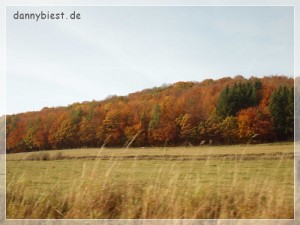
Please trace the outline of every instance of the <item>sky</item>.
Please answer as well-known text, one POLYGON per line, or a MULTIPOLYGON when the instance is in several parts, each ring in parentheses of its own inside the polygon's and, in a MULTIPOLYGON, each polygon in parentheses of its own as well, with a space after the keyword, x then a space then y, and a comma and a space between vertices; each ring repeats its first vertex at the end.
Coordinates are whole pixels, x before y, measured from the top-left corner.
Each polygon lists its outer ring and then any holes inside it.
POLYGON ((40 110, 44 107, 65 106, 77 102, 101 100, 110 95, 124 95, 144 89, 180 81, 201 81, 208 78, 217 79, 228 76, 242 75, 246 77, 255 76, 260 77, 279 74, 293 76, 294 62, 294 23, 293 7, 278 7, 274 6, 258 7, 240 6, 224 7, 208 6, 166 7, 105 7, 8 7, 6 17, 6 113, 11 114, 23 112, 40 110), (18 11, 22 13, 39 13, 40 11, 58 13, 63 12, 68 15, 73 12, 80 13, 81 20, 17 20, 12 17, 18 11))

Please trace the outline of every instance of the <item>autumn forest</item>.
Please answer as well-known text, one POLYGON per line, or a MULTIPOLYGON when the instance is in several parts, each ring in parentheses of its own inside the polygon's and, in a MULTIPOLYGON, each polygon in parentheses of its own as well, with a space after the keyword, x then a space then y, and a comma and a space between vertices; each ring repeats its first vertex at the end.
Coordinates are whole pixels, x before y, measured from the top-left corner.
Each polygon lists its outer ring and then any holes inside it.
POLYGON ((208 79, 201 82, 180 82, 144 90, 124 96, 109 96, 105 100, 77 103, 64 107, 45 108, 37 112, 29 112, 6 116, 6 145, 7 153, 53 149, 85 148, 106 146, 111 147, 183 146, 232 144, 245 143, 260 143, 280 141, 292 141, 294 134, 294 79, 283 76, 275 76, 260 78, 252 77, 248 79, 241 76, 237 76, 233 78, 227 77, 216 80, 208 79))

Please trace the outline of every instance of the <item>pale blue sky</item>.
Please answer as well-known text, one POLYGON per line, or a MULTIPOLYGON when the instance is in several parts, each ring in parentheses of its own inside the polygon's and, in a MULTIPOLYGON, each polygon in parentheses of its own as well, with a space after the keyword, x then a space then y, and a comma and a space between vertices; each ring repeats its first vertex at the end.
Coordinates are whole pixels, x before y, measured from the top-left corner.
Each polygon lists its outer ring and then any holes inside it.
POLYGON ((147 88, 180 81, 201 81, 208 78, 217 79, 226 76, 234 76, 240 73, 246 77, 253 75, 260 77, 265 75, 280 74, 293 76, 294 49, 293 12, 293 7, 215 7, 202 6, 198 7, 7 7, 7 14, 7 114, 38 110, 44 107, 63 106, 77 102, 96 100, 101 100, 109 95, 124 95, 147 88), (65 20, 53 21, 30 21, 12 20, 13 14, 17 11, 22 12, 36 12, 45 11, 70 13, 75 10, 81 14, 82 19, 78 21, 65 20))

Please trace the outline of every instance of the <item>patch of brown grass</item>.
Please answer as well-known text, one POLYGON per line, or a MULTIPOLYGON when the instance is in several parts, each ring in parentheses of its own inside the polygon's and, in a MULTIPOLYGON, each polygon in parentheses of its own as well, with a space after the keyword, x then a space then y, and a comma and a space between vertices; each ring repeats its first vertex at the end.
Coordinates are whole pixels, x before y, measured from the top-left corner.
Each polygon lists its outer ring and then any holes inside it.
POLYGON ((60 160, 65 159, 65 158, 62 153, 63 152, 55 152, 54 154, 50 154, 49 152, 38 151, 40 152, 36 152, 29 154, 31 155, 26 156, 25 160, 40 161, 58 160, 60 160))

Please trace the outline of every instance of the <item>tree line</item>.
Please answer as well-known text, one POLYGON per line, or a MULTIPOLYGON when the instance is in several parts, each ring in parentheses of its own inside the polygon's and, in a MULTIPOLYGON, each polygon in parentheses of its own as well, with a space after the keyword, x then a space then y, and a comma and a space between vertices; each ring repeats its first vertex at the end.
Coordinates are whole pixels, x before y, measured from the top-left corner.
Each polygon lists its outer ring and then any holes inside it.
POLYGON ((104 100, 79 103, 75 103, 66 107, 45 108, 37 112, 29 112, 11 115, 7 115, 6 122, 6 144, 7 152, 19 152, 52 149, 60 149, 107 146, 112 147, 130 146, 134 147, 196 145, 208 143, 213 144, 233 144, 237 143, 287 141, 293 140, 294 130, 294 79, 283 76, 275 76, 260 78, 253 77, 246 79, 240 75, 233 78, 227 77, 216 80, 208 79, 201 82, 178 82, 171 85, 165 85, 144 90, 124 96, 110 96, 104 100))

